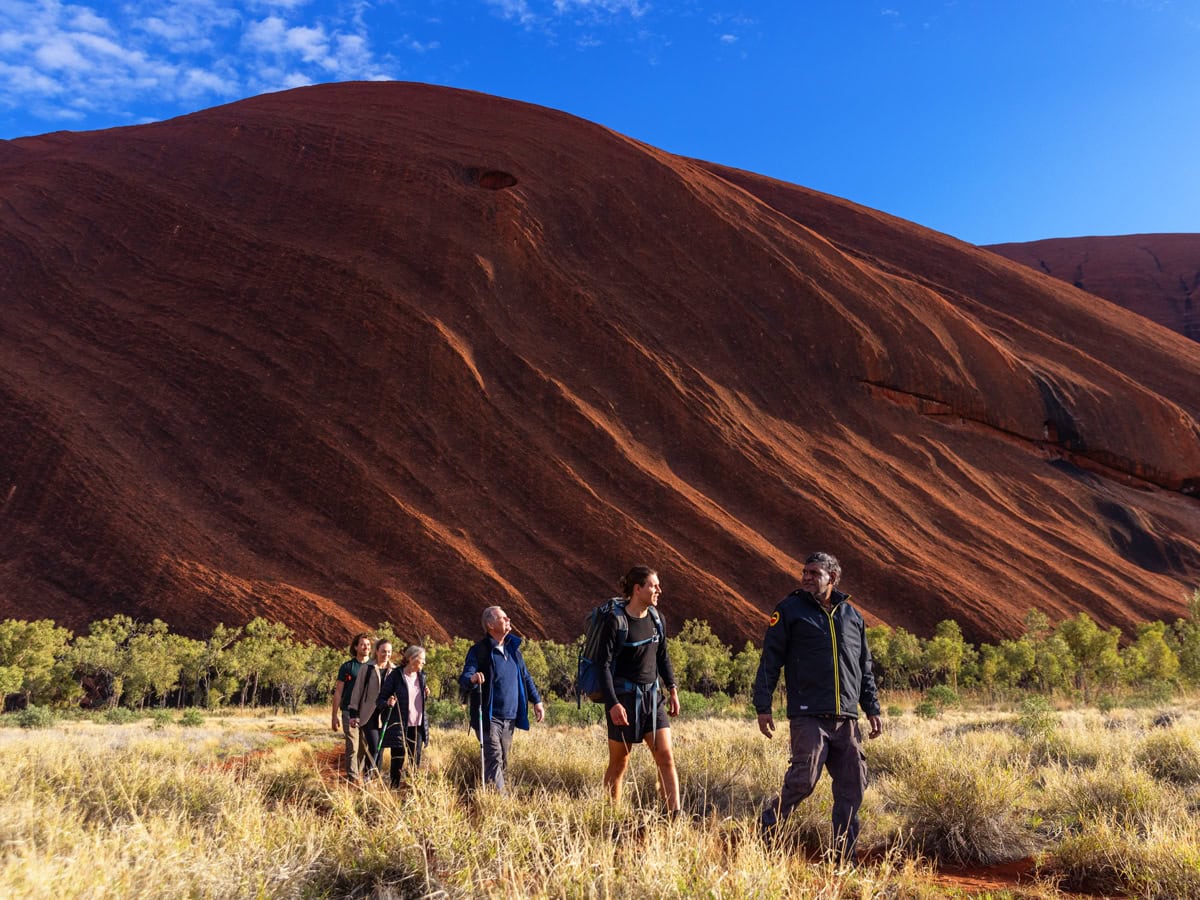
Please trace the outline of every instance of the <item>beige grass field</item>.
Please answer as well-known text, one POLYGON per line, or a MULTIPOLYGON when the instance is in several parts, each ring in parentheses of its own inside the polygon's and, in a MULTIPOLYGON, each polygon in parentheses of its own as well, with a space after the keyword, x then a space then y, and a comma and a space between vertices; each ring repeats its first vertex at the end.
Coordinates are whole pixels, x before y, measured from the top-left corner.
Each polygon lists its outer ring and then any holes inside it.
POLYGON ((425 768, 399 793, 374 783, 361 790, 341 784, 332 768, 340 742, 317 711, 307 717, 211 717, 201 727, 69 723, 39 730, 0 729, 0 897, 691 897, 1052 897, 1066 891, 1147 897, 1200 897, 1200 712, 1193 705, 1156 726, 1154 711, 1064 712, 1033 724, 1010 712, 960 713, 929 722, 909 715, 888 719, 888 733, 868 746, 873 781, 864 808, 860 866, 840 870, 824 860, 831 800, 827 779, 793 817, 784 841, 769 847, 757 837, 753 818, 763 798, 777 787, 786 764, 784 740, 766 741, 747 720, 677 721, 674 730, 686 817, 668 821, 660 812, 649 753, 635 752, 626 799, 615 809, 599 789, 605 758, 600 728, 538 726, 515 740, 510 796, 478 791, 478 746, 465 731, 435 730, 425 768), (988 879, 1018 859, 1024 878, 988 879))

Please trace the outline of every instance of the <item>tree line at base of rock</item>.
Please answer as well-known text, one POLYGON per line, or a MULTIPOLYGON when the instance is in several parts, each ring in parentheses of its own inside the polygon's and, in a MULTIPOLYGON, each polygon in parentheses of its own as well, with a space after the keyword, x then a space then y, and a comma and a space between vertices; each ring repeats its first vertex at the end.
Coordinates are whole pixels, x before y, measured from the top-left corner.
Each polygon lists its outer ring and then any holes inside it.
MULTIPOLYGON (((163 621, 141 622, 119 615, 90 624, 86 634, 77 635, 47 619, 32 621, 9 619, 0 624, 0 690, 7 710, 31 705, 108 707, 264 705, 295 710, 304 704, 328 702, 337 671, 347 651, 297 640, 288 626, 258 618, 241 627, 218 624, 205 640, 172 633, 163 621)), ((1187 616, 1169 624, 1159 621, 1141 623, 1131 635, 1100 626, 1084 612, 1054 624, 1041 610, 1028 611, 1021 637, 972 646, 954 620, 942 620, 928 639, 886 624, 867 628, 880 690, 931 690, 945 698, 967 689, 994 700, 1026 693, 1076 695, 1087 703, 1120 690, 1148 690, 1167 697, 1177 689, 1200 686, 1200 591, 1191 595, 1187 616)), ((667 644, 681 689, 707 696, 722 692, 736 699, 748 697, 759 661, 759 650, 750 641, 736 653, 721 641, 704 620, 689 620, 667 644)), ((443 642, 397 635, 389 622, 380 624, 372 637, 392 640, 397 657, 409 643, 421 643, 427 650, 426 673, 432 697, 448 700, 457 697, 457 678, 471 640, 462 637, 443 642)), ((580 637, 573 643, 527 640, 522 651, 535 682, 551 695, 572 700, 580 637)))

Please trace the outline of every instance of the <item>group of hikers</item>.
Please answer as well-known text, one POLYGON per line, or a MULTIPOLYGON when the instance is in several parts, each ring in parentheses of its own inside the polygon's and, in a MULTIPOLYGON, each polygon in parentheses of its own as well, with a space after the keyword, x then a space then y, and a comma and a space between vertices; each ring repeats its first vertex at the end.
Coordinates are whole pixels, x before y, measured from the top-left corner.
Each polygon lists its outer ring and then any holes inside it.
MULTIPOLYGON (((820 551, 806 558, 800 586, 777 605, 769 620, 752 695, 759 731, 769 739, 776 731, 771 704, 781 671, 785 672, 787 716, 790 728, 790 758, 781 791, 764 803, 759 821, 765 837, 771 838, 792 810, 813 791, 824 767, 832 780, 834 853, 842 861, 853 861, 867 774, 858 710, 865 712, 873 739, 883 732, 864 619, 838 587, 842 570, 835 556, 820 551)), ((679 780, 672 749, 670 719, 679 714, 679 696, 658 605, 663 592, 656 570, 636 565, 619 581, 623 597, 597 620, 599 691, 606 710, 608 764, 602 781, 613 801, 619 801, 631 749, 644 741, 655 761, 660 792, 670 817, 680 814, 679 780)), ((399 787, 405 765, 419 765, 430 732, 424 704, 429 695, 424 676, 425 650, 418 645, 405 648, 401 665, 393 663, 391 642, 360 634, 350 644, 354 657, 342 665, 333 694, 332 727, 346 736, 346 775, 353 782, 379 775, 383 748, 391 749, 390 784, 399 787)), ((537 722, 544 720, 545 706, 521 654, 521 639, 502 608, 491 605, 482 612, 483 637, 468 649, 458 684, 468 698, 471 728, 480 742, 484 782, 505 792, 507 763, 515 729, 528 730, 530 704, 537 722)))

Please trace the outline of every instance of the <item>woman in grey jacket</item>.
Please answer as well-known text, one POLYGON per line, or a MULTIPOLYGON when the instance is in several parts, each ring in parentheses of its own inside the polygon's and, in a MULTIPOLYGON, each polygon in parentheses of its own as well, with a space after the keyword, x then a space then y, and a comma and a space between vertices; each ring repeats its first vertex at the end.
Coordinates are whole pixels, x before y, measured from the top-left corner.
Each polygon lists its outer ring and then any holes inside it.
POLYGON ((373 660, 363 666, 353 685, 348 712, 351 718, 351 726, 360 728, 362 740, 366 742, 369 762, 363 774, 364 779, 372 777, 380 769, 380 715, 375 705, 384 681, 396 667, 391 663, 392 643, 385 639, 380 639, 375 646, 373 660))

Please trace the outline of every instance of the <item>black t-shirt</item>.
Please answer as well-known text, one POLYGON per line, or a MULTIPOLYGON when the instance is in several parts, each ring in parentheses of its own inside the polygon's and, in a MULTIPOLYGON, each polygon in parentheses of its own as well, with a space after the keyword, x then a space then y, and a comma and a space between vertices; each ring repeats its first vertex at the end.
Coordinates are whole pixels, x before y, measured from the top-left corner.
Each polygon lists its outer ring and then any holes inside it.
POLYGON ((648 684, 660 678, 667 689, 675 686, 675 677, 667 652, 666 641, 659 638, 652 612, 641 618, 626 617, 628 628, 624 643, 618 652, 616 646, 617 616, 609 616, 606 623, 598 662, 601 669, 601 688, 608 708, 618 702, 616 682, 631 681, 648 684), (629 644, 644 640, 647 642, 634 648, 629 644))
POLYGON ((658 632, 651 614, 639 618, 628 617, 629 628, 625 645, 617 655, 613 669, 616 678, 647 684, 655 681, 658 675, 657 658, 659 647, 658 632))

